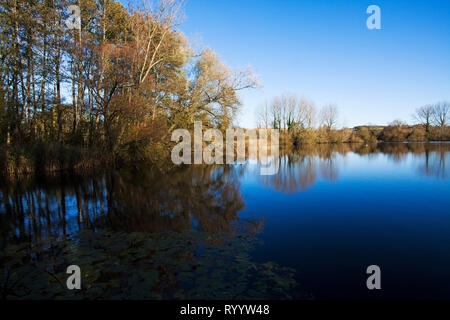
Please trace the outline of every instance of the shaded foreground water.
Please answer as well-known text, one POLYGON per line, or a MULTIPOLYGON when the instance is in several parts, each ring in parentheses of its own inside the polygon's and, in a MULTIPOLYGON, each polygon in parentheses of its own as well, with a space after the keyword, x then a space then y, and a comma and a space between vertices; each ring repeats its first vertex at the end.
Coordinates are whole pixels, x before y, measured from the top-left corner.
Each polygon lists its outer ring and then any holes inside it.
POLYGON ((259 164, 250 159, 244 166, 190 166, 168 175, 162 175, 152 168, 103 172, 90 176, 71 176, 25 179, 12 183, 0 182, 1 292, 3 298, 137 298, 160 299, 273 299, 382 298, 450 298, 450 143, 411 143, 407 144, 349 145, 321 145, 281 152, 279 174, 272 176, 259 176, 259 164), (72 264, 80 265, 82 272, 82 291, 75 293, 65 289, 66 267, 72 264), (366 267, 373 264, 379 265, 382 273, 382 291, 368 291, 366 285, 366 267))

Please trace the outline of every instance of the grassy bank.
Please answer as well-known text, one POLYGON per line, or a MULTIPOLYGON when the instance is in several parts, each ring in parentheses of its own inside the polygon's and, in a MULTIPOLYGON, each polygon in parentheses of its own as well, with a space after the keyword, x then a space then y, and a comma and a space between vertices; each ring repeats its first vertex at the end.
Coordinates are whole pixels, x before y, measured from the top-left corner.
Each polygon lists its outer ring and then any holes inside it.
POLYGON ((83 171, 90 170, 101 165, 113 165, 113 159, 102 152, 76 146, 66 146, 55 143, 41 143, 37 144, 8 146, 4 145, 0 147, 0 174, 3 176, 14 177, 32 174, 54 173, 62 171, 83 171))

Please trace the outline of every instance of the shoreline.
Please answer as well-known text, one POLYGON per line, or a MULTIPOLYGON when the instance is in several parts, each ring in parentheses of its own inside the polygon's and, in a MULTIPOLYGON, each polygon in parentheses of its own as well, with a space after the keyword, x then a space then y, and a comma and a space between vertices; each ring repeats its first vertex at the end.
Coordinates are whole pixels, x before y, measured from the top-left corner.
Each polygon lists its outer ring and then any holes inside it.
MULTIPOLYGON (((59 149, 55 152, 46 155, 41 159, 37 159, 33 151, 28 149, 28 154, 22 151, 29 146, 23 146, 15 147, 10 150, 6 149, 5 146, 0 146, 0 176, 7 181, 11 181, 20 180, 29 177, 43 177, 67 175, 90 175, 104 170, 131 169, 137 169, 143 165, 148 166, 153 166, 163 172, 172 170, 179 166, 170 165, 170 161, 162 161, 163 165, 155 163, 150 159, 142 159, 134 161, 125 161, 117 158, 112 155, 108 155, 96 150, 70 146, 63 146, 64 149, 59 149), (74 151, 77 151, 77 159, 71 158, 74 151)), ((325 142, 303 143, 296 145, 285 140, 280 142, 280 147, 282 151, 290 150, 297 151, 307 148, 323 146, 328 146, 361 145, 362 147, 386 144, 449 144, 450 140, 440 141, 392 141, 362 142, 344 141, 346 142, 325 142)), ((42 144, 37 148, 51 149, 52 144, 42 144)))

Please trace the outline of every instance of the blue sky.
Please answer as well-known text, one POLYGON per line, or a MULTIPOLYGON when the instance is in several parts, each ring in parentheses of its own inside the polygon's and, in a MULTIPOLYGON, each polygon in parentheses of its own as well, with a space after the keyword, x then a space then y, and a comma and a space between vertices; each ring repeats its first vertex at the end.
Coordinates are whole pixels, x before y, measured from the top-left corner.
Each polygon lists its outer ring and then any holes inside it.
POLYGON ((411 1, 312 0, 186 0, 185 8, 186 20, 179 28, 191 40, 214 49, 230 67, 251 65, 261 78, 263 88, 247 92, 242 95, 243 109, 239 117, 239 124, 245 127, 255 127, 256 109, 264 100, 285 92, 294 93, 314 100, 318 106, 335 102, 340 110, 340 125, 351 126, 362 124, 386 124, 398 118, 411 123, 414 110, 421 105, 450 99, 450 0, 411 1), (381 30, 370 30, 366 27, 367 7, 374 4, 381 8, 381 30))

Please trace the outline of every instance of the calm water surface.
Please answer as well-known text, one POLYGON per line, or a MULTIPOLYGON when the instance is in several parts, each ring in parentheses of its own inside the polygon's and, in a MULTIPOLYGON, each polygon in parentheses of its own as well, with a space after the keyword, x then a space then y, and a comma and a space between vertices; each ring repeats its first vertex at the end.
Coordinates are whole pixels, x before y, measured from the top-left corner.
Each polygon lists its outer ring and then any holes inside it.
MULTIPOLYGON (((259 176, 259 165, 250 159, 244 166, 192 166, 168 175, 161 175, 151 168, 130 171, 120 170, 86 177, 68 176, 49 179, 29 179, 13 183, 1 182, 0 204, 1 250, 14 243, 33 242, 50 236, 61 237, 87 229, 97 232, 104 229, 117 231, 155 233, 170 231, 180 233, 195 230, 211 235, 220 234, 234 234, 240 228, 262 240, 250 253, 251 259, 258 263, 273 261, 281 266, 295 269, 297 281, 301 290, 312 294, 316 299, 349 298, 450 298, 450 143, 413 143, 409 144, 381 144, 373 146, 309 146, 296 151, 281 152, 279 174, 272 176, 259 176), (382 290, 375 292, 366 289, 366 267, 374 264, 380 266, 382 274, 382 290)), ((302 297, 293 293, 294 298, 302 297)))

